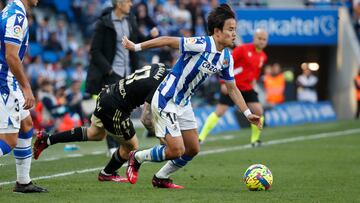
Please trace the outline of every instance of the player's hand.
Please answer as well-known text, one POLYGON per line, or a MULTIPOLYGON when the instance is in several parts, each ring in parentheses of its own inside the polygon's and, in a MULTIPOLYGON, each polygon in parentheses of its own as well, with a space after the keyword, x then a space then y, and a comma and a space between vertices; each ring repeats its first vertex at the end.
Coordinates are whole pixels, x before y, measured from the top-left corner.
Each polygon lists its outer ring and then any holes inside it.
POLYGON ((249 121, 250 122, 255 125, 260 129, 262 129, 263 125, 262 127, 262 123, 260 117, 254 114, 250 114, 247 118, 249 121))
POLYGON ((122 44, 124 47, 125 48, 131 51, 134 51, 135 49, 135 44, 131 41, 125 36, 122 38, 122 44))
POLYGON ((24 100, 23 108, 26 110, 30 109, 34 106, 35 102, 35 98, 32 92, 31 88, 24 88, 22 89, 25 101, 24 100))
POLYGON ((153 39, 154 38, 159 36, 159 30, 155 27, 153 27, 150 31, 150 35, 153 39))

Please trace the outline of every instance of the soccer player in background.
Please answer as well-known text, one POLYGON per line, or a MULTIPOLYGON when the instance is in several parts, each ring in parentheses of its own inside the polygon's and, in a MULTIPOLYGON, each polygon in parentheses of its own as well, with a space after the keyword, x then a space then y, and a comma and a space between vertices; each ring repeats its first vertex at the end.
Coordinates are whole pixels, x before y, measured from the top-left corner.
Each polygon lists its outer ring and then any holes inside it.
MULTIPOLYGON (((234 75, 237 88, 240 90, 247 104, 252 112, 260 117, 262 124, 264 120, 263 113, 263 108, 259 101, 257 92, 254 89, 255 80, 259 80, 261 69, 267 59, 267 56, 263 50, 267 46, 268 38, 268 33, 262 29, 257 29, 254 34, 252 43, 240 45, 233 50, 232 54, 234 61, 234 75)), ((207 136, 216 125, 220 117, 224 115, 230 106, 235 105, 227 93, 226 87, 223 81, 221 81, 221 95, 215 111, 209 115, 200 133, 199 138, 200 143, 204 142, 207 136)), ((260 146, 261 143, 260 138, 261 130, 255 125, 251 123, 251 139, 250 141, 253 147, 260 146)))
POLYGON ((200 150, 200 146, 198 140, 197 125, 193 110, 190 101, 191 97, 199 86, 211 75, 217 73, 224 80, 230 96, 238 107, 245 115, 249 121, 261 127, 260 117, 251 113, 244 100, 240 92, 236 87, 233 74, 233 60, 229 50, 225 47, 232 47, 236 36, 236 26, 235 15, 231 8, 226 4, 223 4, 213 9, 208 16, 208 29, 210 36, 186 38, 164 36, 140 43, 136 44, 124 37, 123 44, 127 49, 134 51, 158 47, 167 46, 180 49, 180 56, 169 74, 159 86, 152 99, 151 108, 156 135, 164 145, 157 145, 149 149, 130 152, 126 174, 131 184, 136 183, 140 166, 144 161, 159 162, 170 160, 153 176, 152 183, 154 187, 165 188, 184 188, 173 183, 169 176, 184 166, 196 156, 200 150))
POLYGON ((153 126, 151 122, 150 105, 153 94, 160 83, 169 72, 165 65, 160 63, 146 66, 123 79, 103 89, 98 95, 96 107, 91 119, 91 127, 80 127, 67 131, 51 134, 44 132, 39 132, 37 139, 34 144, 34 158, 38 159, 42 151, 51 145, 59 143, 64 143, 80 141, 100 141, 104 139, 107 134, 113 137, 120 145, 112 156, 111 159, 104 169, 99 172, 98 181, 128 182, 127 178, 122 177, 116 172, 128 159, 129 152, 138 148, 138 141, 134 127, 130 118, 131 111, 140 105, 144 104, 141 120, 145 126, 150 131, 154 131, 153 126))
POLYGON ((29 33, 28 32, 28 23, 26 13, 30 8, 37 5, 38 0, 15 0, 7 5, 1 12, 0 33, 1 46, 0 57, 0 91, 1 95, 0 104, 0 157, 9 153, 13 148, 16 161, 16 166, 17 178, 15 186, 13 190, 15 192, 27 193, 40 192, 47 192, 47 190, 33 184, 30 178, 31 159, 32 159, 31 143, 33 132, 32 120, 30 114, 29 109, 33 107, 35 100, 30 85, 24 72, 22 63, 28 44, 29 33))

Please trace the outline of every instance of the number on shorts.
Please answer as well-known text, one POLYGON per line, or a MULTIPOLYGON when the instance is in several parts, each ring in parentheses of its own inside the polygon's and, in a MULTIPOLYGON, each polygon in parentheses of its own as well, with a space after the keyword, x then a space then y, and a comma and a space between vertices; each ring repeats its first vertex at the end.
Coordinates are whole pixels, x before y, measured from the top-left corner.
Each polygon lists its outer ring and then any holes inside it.
POLYGON ((174 124, 177 119, 176 118, 176 114, 174 113, 166 113, 166 115, 170 120, 171 124, 174 124))
POLYGON ((16 106, 15 107, 15 111, 18 112, 20 111, 20 107, 19 100, 18 99, 14 99, 16 100, 14 101, 16 106))

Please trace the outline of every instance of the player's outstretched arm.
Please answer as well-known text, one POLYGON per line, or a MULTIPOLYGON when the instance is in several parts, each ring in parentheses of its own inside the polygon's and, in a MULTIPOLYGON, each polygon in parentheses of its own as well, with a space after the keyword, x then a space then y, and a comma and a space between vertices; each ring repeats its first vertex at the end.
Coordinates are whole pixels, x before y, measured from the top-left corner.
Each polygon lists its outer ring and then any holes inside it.
POLYGON ((33 94, 31 88, 30 84, 24 72, 23 66, 21 61, 18 55, 19 51, 19 46, 13 44, 7 43, 5 43, 5 47, 6 51, 5 56, 6 61, 11 71, 16 78, 22 88, 23 93, 25 101, 23 107, 24 109, 28 109, 32 108, 35 102, 35 99, 33 94))
POLYGON ((262 124, 259 116, 252 114, 245 101, 241 93, 237 87, 236 86, 234 81, 230 81, 225 83, 229 95, 233 101, 237 106, 244 114, 249 121, 250 122, 253 124, 254 124, 260 129, 262 128, 262 124))
POLYGON ((122 40, 122 43, 125 48, 132 51, 140 51, 146 49, 161 47, 168 46, 175 49, 179 49, 180 38, 179 37, 163 36, 156 38, 140 43, 136 44, 131 41, 125 36, 124 36, 122 40))

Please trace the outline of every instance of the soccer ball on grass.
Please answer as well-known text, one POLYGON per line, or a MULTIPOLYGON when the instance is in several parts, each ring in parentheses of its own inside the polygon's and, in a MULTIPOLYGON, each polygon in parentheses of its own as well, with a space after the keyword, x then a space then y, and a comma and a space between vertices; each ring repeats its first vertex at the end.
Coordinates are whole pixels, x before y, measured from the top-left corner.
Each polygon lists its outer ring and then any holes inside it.
POLYGON ((272 185, 273 181, 273 177, 271 171, 265 165, 259 164, 254 164, 249 167, 246 171, 244 175, 244 181, 246 185, 249 190, 254 191, 269 190, 272 185))

